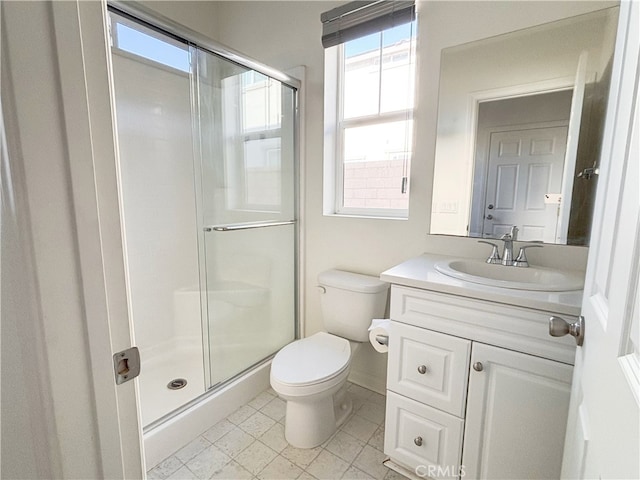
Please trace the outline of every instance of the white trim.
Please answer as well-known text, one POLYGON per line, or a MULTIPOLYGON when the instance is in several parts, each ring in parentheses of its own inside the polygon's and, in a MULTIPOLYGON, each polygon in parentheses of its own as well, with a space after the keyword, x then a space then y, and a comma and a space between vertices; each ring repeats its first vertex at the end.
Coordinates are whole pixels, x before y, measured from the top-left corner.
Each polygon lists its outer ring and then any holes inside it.
POLYGON ((339 50, 337 46, 325 49, 324 96, 324 111, 323 174, 323 215, 330 215, 336 212, 336 193, 338 190, 336 183, 336 160, 338 144, 337 135, 338 101, 338 58, 339 50))
POLYGON ((468 96, 467 105, 467 111, 470 113, 467 116, 467 155, 472 154, 475 150, 477 130, 477 122, 480 104, 483 102, 501 100, 526 96, 570 89, 574 88, 575 77, 567 76, 543 81, 479 91, 470 92, 468 96))
POLYGON ((61 85, 73 192, 82 284, 85 301, 89 349, 96 406, 96 417, 103 477, 108 478, 139 478, 143 472, 143 465, 140 420, 137 408, 137 396, 133 382, 115 386, 112 358, 113 353, 131 347, 132 341, 127 304, 122 233, 119 212, 114 115, 106 8, 105 2, 56 2, 52 3, 57 53, 60 64, 61 85))
POLYGON ((380 394, 386 396, 386 380, 378 374, 376 374, 369 372, 365 372, 361 370, 351 370, 348 377, 348 381, 352 383, 368 389, 380 394))
POLYGON ((468 178, 462 180, 466 182, 460 189, 469 193, 467 194, 469 218, 468 226, 469 230, 471 226, 472 201, 474 196, 473 191, 473 186, 475 167, 476 150, 478 142, 478 119, 480 104, 485 102, 508 99, 572 89, 575 81, 575 77, 567 76, 542 81, 470 92, 467 97, 467 112, 466 141, 464 157, 473 159, 473 167, 469 169, 468 178))
POLYGON ((587 73, 588 51, 583 51, 579 58, 576 76, 574 82, 566 150, 565 155, 561 193, 561 201, 557 223, 555 243, 567 244, 570 215, 573 189, 575 178, 575 171, 584 103, 585 86, 587 79, 587 73))

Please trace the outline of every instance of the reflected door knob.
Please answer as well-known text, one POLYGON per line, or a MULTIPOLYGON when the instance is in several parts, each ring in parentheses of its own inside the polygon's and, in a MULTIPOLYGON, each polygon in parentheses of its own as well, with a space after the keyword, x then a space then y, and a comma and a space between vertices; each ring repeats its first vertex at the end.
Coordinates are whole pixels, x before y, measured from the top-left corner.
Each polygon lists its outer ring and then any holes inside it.
POLYGON ((565 320, 561 317, 553 316, 549 320, 549 335, 556 337, 561 337, 568 334, 574 337, 578 346, 583 346, 584 334, 585 329, 584 324, 584 317, 580 316, 576 322, 570 323, 565 320))
POLYGON ((488 220, 492 220, 493 219, 493 215, 490 214, 486 216, 487 221, 488 220))
POLYGON ((487 208, 490 210, 494 208, 494 205, 493 204, 489 204, 487 208))

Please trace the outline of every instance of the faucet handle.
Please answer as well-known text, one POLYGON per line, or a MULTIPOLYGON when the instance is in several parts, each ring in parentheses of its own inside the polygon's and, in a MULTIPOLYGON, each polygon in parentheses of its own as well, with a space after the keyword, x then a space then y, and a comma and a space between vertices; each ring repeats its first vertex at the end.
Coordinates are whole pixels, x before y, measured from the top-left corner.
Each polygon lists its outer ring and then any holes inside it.
POLYGON ((527 259, 525 250, 528 248, 542 248, 544 245, 536 244, 525 245, 520 247, 519 253, 517 257, 513 262, 513 266, 520 267, 530 267, 527 259))
POLYGON ((501 260, 501 258, 498 251, 498 246, 494 243, 483 240, 479 240, 478 243, 482 243, 487 244, 492 246, 492 250, 489 256, 486 260, 486 263, 493 264, 500 264, 501 260))

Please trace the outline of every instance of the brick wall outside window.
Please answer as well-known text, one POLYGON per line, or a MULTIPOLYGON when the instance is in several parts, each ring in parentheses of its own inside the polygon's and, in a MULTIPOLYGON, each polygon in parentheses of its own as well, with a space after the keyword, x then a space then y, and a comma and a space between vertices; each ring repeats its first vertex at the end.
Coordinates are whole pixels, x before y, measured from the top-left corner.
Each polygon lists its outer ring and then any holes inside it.
POLYGON ((403 173, 403 160, 383 160, 379 161, 360 161, 344 163, 344 206, 356 208, 378 208, 407 209, 409 193, 402 193, 401 189, 403 173))

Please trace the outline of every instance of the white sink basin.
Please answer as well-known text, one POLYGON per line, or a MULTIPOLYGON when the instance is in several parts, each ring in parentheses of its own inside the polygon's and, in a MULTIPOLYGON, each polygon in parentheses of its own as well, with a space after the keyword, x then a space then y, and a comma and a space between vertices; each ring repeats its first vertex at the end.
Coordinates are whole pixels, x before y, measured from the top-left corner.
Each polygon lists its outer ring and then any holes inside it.
POLYGON ((438 262, 434 265, 437 271, 448 276, 469 282, 511 289, 542 291, 564 291, 579 290, 583 288, 583 278, 574 272, 566 272, 540 267, 518 267, 489 264, 480 261, 464 259, 456 259, 438 262))

